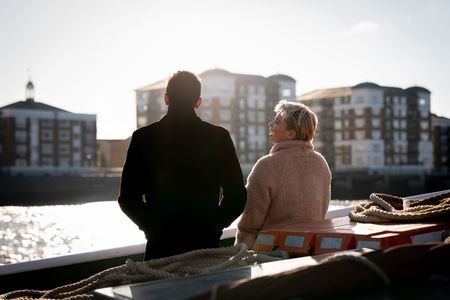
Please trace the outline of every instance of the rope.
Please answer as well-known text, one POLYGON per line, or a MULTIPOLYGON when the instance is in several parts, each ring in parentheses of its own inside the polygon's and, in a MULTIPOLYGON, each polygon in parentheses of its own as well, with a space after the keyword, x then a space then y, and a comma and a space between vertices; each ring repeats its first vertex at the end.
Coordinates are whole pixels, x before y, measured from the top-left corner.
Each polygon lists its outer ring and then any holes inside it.
POLYGON ((354 210, 349 213, 349 217, 352 221, 368 223, 379 223, 405 221, 413 221, 450 216, 450 192, 449 192, 422 199, 416 200, 411 200, 386 194, 376 193, 372 193, 370 196, 370 202, 357 205, 354 210))
POLYGON ((257 253, 248 249, 244 243, 233 247, 204 249, 196 250, 182 254, 163 258, 140 262, 135 262, 129 259, 123 265, 107 269, 78 282, 58 287, 54 289, 46 291, 30 290, 19 290, 0 295, 0 299, 28 300, 35 299, 55 299, 76 300, 93 299, 92 291, 99 288, 162 279, 178 278, 183 276, 204 273, 260 263, 275 261, 281 259, 279 258, 257 253))

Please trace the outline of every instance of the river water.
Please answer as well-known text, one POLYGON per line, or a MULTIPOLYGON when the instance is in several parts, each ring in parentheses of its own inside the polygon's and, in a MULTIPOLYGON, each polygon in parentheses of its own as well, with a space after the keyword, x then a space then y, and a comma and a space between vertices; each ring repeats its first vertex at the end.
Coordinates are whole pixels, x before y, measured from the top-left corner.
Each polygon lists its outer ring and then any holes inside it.
MULTIPOLYGON (((144 234, 126 216, 119 208, 117 201, 103 201, 76 205, 34 206, 8 206, 0 207, 0 264, 8 264, 58 256, 136 244, 145 243, 144 234)), ((331 201, 330 210, 348 206, 350 202, 336 201, 331 201)))

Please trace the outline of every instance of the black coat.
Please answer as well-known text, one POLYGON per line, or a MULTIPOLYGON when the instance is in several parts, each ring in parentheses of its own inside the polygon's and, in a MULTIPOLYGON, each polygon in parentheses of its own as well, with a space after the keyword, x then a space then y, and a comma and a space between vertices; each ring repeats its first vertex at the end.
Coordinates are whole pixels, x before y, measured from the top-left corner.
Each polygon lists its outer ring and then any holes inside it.
POLYGON ((178 112, 169 109, 169 113, 159 121, 137 130, 133 133, 122 174, 120 194, 118 200, 121 208, 139 228, 145 232, 147 239, 146 259, 172 255, 196 249, 218 247, 222 229, 230 225, 242 212, 246 202, 246 191, 241 170, 232 140, 228 131, 223 128, 204 122, 196 116, 194 110, 178 112))

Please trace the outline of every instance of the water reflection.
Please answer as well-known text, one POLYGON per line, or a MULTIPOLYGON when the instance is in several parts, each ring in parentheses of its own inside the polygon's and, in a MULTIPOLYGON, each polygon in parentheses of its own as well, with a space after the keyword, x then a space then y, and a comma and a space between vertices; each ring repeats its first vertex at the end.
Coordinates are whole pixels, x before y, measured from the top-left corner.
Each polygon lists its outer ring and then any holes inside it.
POLYGON ((121 211, 116 201, 107 201, 76 205, 18 207, 12 206, 0 207, 0 264, 13 263, 73 253, 77 253, 146 242, 144 235, 121 211))
MULTIPOLYGON (((120 209, 116 201, 106 201, 75 205, 41 206, 20 207, 14 206, 0 207, 0 264, 14 263, 69 254, 98 250, 136 244, 145 243, 145 237, 135 224, 130 221, 120 209)), ((330 205, 330 209, 336 209, 350 204, 341 202, 330 205)))

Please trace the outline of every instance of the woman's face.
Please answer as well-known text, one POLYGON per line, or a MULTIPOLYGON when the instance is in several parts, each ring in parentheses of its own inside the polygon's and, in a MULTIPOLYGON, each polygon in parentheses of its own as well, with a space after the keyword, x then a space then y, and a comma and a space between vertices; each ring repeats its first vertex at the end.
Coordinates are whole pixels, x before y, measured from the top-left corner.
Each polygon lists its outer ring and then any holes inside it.
POLYGON ((269 122, 268 127, 269 125, 269 135, 270 141, 272 144, 276 144, 280 142, 288 140, 292 140, 295 138, 296 134, 295 135, 295 130, 289 130, 288 131, 286 122, 285 122, 280 114, 277 114, 273 121, 269 122))

